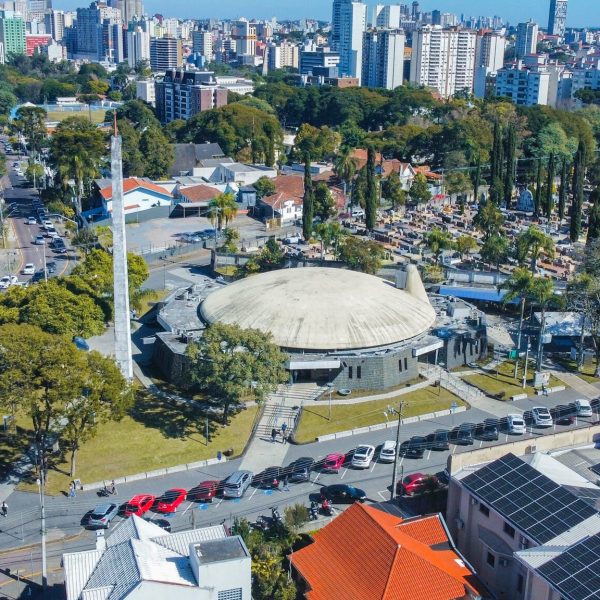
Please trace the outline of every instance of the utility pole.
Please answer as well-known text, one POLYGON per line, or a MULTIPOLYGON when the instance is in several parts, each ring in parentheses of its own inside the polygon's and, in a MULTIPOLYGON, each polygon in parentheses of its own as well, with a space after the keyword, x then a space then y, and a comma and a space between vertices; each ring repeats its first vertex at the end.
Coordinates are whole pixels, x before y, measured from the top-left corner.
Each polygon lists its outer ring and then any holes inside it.
POLYGON ((45 483, 45 462, 40 456, 40 476, 37 482, 39 489, 40 498, 41 534, 42 558, 42 587, 45 594, 47 587, 47 570, 46 547, 46 534, 45 511, 44 489, 45 483))
POLYGON ((400 401, 398 410, 396 411, 398 415, 398 421, 396 437, 396 442, 394 462, 391 488, 390 501, 394 500, 396 493, 396 484, 398 465, 399 446, 400 430, 404 407, 408 404, 404 401, 400 401))

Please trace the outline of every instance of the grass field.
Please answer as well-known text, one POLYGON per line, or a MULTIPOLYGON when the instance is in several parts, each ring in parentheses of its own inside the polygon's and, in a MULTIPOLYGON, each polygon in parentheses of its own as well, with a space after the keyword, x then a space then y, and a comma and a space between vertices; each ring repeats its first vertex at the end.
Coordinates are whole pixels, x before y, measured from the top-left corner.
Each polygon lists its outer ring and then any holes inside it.
MULTIPOLYGON (((526 393, 529 395, 535 395, 535 389, 533 386, 535 371, 535 362, 531 360, 529 362, 526 387, 522 388, 523 368, 523 364, 520 363, 517 380, 514 379, 514 361, 507 361, 500 364, 498 370, 498 376, 495 369, 487 373, 465 376, 464 381, 478 388, 488 395, 493 396, 504 392, 504 399, 508 400, 511 396, 526 393)), ((549 386, 556 386, 562 384, 555 377, 551 376, 549 386)))
POLYGON ((408 403, 404 410, 404 416, 409 417, 449 409, 453 401, 462 406, 466 405, 463 401, 443 388, 430 386, 397 397, 384 400, 362 402, 357 404, 345 405, 336 405, 332 403, 331 414, 331 420, 328 419, 329 407, 326 401, 321 405, 304 409, 295 437, 296 441, 302 443, 312 441, 318 436, 381 423, 385 421, 384 411, 390 406, 397 406, 400 399, 408 403))
MULTIPOLYGON (((205 430, 206 414, 198 409, 184 405, 170 405, 144 392, 139 392, 135 406, 121 422, 101 425, 95 438, 86 443, 77 454, 76 476, 84 483, 93 482, 216 457, 217 452, 232 448, 235 456, 240 454, 249 438, 258 408, 254 406, 243 410, 232 418, 229 426, 223 427, 219 422, 209 419, 210 442, 206 445, 205 430)), ((66 491, 72 478, 69 473, 71 455, 67 452, 49 471, 47 490, 51 495, 66 491)), ((10 465, 10 460, 20 456, 28 447, 27 437, 31 434, 23 428, 17 442, 13 447, 0 437, 1 466, 6 470, 10 465)), ((34 480, 20 484, 19 489, 30 490, 37 489, 34 480)), ((19 419, 19 424, 25 425, 27 421, 19 419)))
MULTIPOLYGON (((48 113, 47 120, 51 122, 62 121, 69 117, 74 116, 85 117, 83 118, 90 119, 90 113, 87 109, 83 111, 49 111, 48 113)), ((106 110, 92 110, 91 115, 91 120, 95 125, 104 122, 106 110)))
MULTIPOLYGON (((397 386, 392 387, 385 390, 361 389, 355 389, 350 392, 350 394, 344 396, 340 395, 337 391, 333 391, 332 396, 332 402, 357 398, 366 398, 404 389, 426 379, 420 376, 414 379, 397 386)), ((328 399, 328 392, 324 392, 323 399, 328 399)))
POLYGON ((592 384, 600 382, 600 378, 594 376, 596 365, 595 358, 592 363, 584 365, 582 371, 578 371, 576 361, 568 359, 555 359, 555 362, 561 365, 566 369, 587 382, 592 384))

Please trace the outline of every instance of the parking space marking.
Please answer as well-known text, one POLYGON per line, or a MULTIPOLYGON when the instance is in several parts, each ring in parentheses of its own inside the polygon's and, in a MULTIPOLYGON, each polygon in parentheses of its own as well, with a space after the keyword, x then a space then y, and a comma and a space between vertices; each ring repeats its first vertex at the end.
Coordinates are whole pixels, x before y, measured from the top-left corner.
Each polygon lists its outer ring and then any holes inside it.
POLYGON ((248 499, 249 500, 251 500, 258 490, 258 488, 254 488, 252 493, 248 499))
POLYGON ((223 501, 223 499, 220 499, 216 505, 216 508, 218 508, 221 504, 223 501))
POLYGON ((182 516, 184 516, 188 510, 192 507, 194 503, 190 502, 189 502, 187 507, 185 509, 182 514, 182 516))
POLYGON ((382 501, 386 502, 386 497, 383 495, 388 491, 386 490, 382 491, 378 491, 377 494, 381 497, 382 501))
POLYGON ((372 464, 370 471, 372 473, 374 469, 376 464, 374 460, 374 462, 372 464))
POLYGON ((316 485, 319 478, 321 474, 321 472, 318 472, 316 476, 312 482, 313 485, 316 485))
POLYGON ((344 471, 341 477, 341 479, 343 479, 347 473, 348 471, 348 469, 344 469, 344 471))
POLYGON ((431 448, 428 452, 426 460, 429 460, 431 456, 432 451, 431 448))
POLYGON ((481 448, 483 444, 483 440, 481 440, 480 443, 479 448, 481 448))

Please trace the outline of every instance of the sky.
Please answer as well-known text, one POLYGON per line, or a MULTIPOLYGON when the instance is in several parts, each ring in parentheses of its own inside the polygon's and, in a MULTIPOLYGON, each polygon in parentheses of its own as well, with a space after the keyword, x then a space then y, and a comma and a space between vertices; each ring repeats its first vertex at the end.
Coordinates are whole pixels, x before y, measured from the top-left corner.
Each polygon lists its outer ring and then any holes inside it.
MULTIPOLYGON (((281 19, 314 18, 329 20, 331 16, 331 0, 226 0, 222 2, 210 2, 206 0, 171 0, 167 3, 162 0, 145 0, 146 11, 153 14, 159 12, 167 16, 199 18, 232 18, 243 16, 250 18, 268 18, 275 16, 281 19)), ((527 20, 531 18, 545 27, 547 25, 549 0, 498 0, 494 2, 477 0, 421 0, 422 10, 427 11, 438 9, 444 12, 463 13, 476 16, 497 14, 513 23, 527 20)), ((569 0, 568 26, 579 27, 600 27, 600 0, 569 0)), ((54 0, 53 6, 58 9, 74 9, 78 6, 87 6, 91 0, 54 0)), ((395 3, 399 0, 379 0, 379 3, 395 3)), ((376 4, 377 0, 368 0, 371 6, 376 4)))

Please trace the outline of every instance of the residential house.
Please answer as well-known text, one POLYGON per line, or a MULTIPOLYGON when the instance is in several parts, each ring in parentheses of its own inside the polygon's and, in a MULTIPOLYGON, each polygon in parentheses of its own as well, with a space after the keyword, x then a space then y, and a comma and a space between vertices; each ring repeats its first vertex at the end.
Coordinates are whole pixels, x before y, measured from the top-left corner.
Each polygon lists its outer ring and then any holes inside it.
MULTIPOLYGON (((390 176, 392 172, 396 172, 399 176, 404 190, 408 191, 411 186, 418 169, 413 167, 410 163, 405 163, 396 159, 385 159, 380 153, 376 153, 376 170, 378 175, 385 179, 390 176)), ((356 161, 358 171, 367 165, 367 151, 363 149, 354 149, 351 155, 356 161)))
POLYGON ((109 600, 146 600, 150 598, 168 598, 172 600, 251 600, 251 558, 241 536, 230 536, 223 525, 214 526, 171 534, 152 523, 134 515, 126 520, 105 540, 103 531, 99 531, 95 550, 63 554, 66 600, 104 599, 109 600))
POLYGON ((192 175, 196 175, 195 170, 202 167, 204 162, 216 159, 224 159, 227 157, 218 143, 211 143, 197 144, 190 143, 186 144, 175 144, 174 148, 175 152, 175 160, 170 172, 170 176, 192 175))
MULTIPOLYGON (((544 574, 535 572, 542 565, 552 561, 557 556, 568 551, 585 539, 600 534, 600 514, 594 506, 600 489, 552 457, 532 453, 523 457, 508 454, 490 463, 468 467, 452 474, 448 495, 447 516, 449 527, 459 550, 473 565, 482 581, 496 598, 509 598, 513 600, 560 600, 576 600, 598 597, 599 581, 596 574, 593 594, 554 593, 540 593, 543 586, 547 589, 560 584, 557 579, 546 579, 544 585, 537 581, 544 574)), ((586 585, 585 579, 581 579, 582 587, 586 585)))
POLYGON ((313 543, 288 557, 304 587, 304 597, 308 600, 441 600, 482 598, 481 585, 475 573, 455 548, 442 517, 438 514, 410 519, 403 519, 370 506, 356 503, 315 534, 313 543))
POLYGON ((184 186, 178 185, 174 192, 174 207, 170 217, 180 217, 199 216, 207 212, 210 202, 216 198, 221 192, 219 188, 203 184, 184 186))
POLYGON ((304 182, 303 177, 299 175, 280 175, 273 180, 276 190, 272 195, 264 197, 257 201, 257 209, 260 215, 265 221, 272 220, 278 220, 281 226, 290 224, 297 220, 302 218, 303 210, 304 182))
POLYGON ((275 168, 257 165, 249 165, 233 162, 221 162, 215 169, 212 175, 206 180, 213 184, 224 183, 237 184, 241 186, 251 185, 256 182, 262 177, 274 178, 278 176, 275 168))

